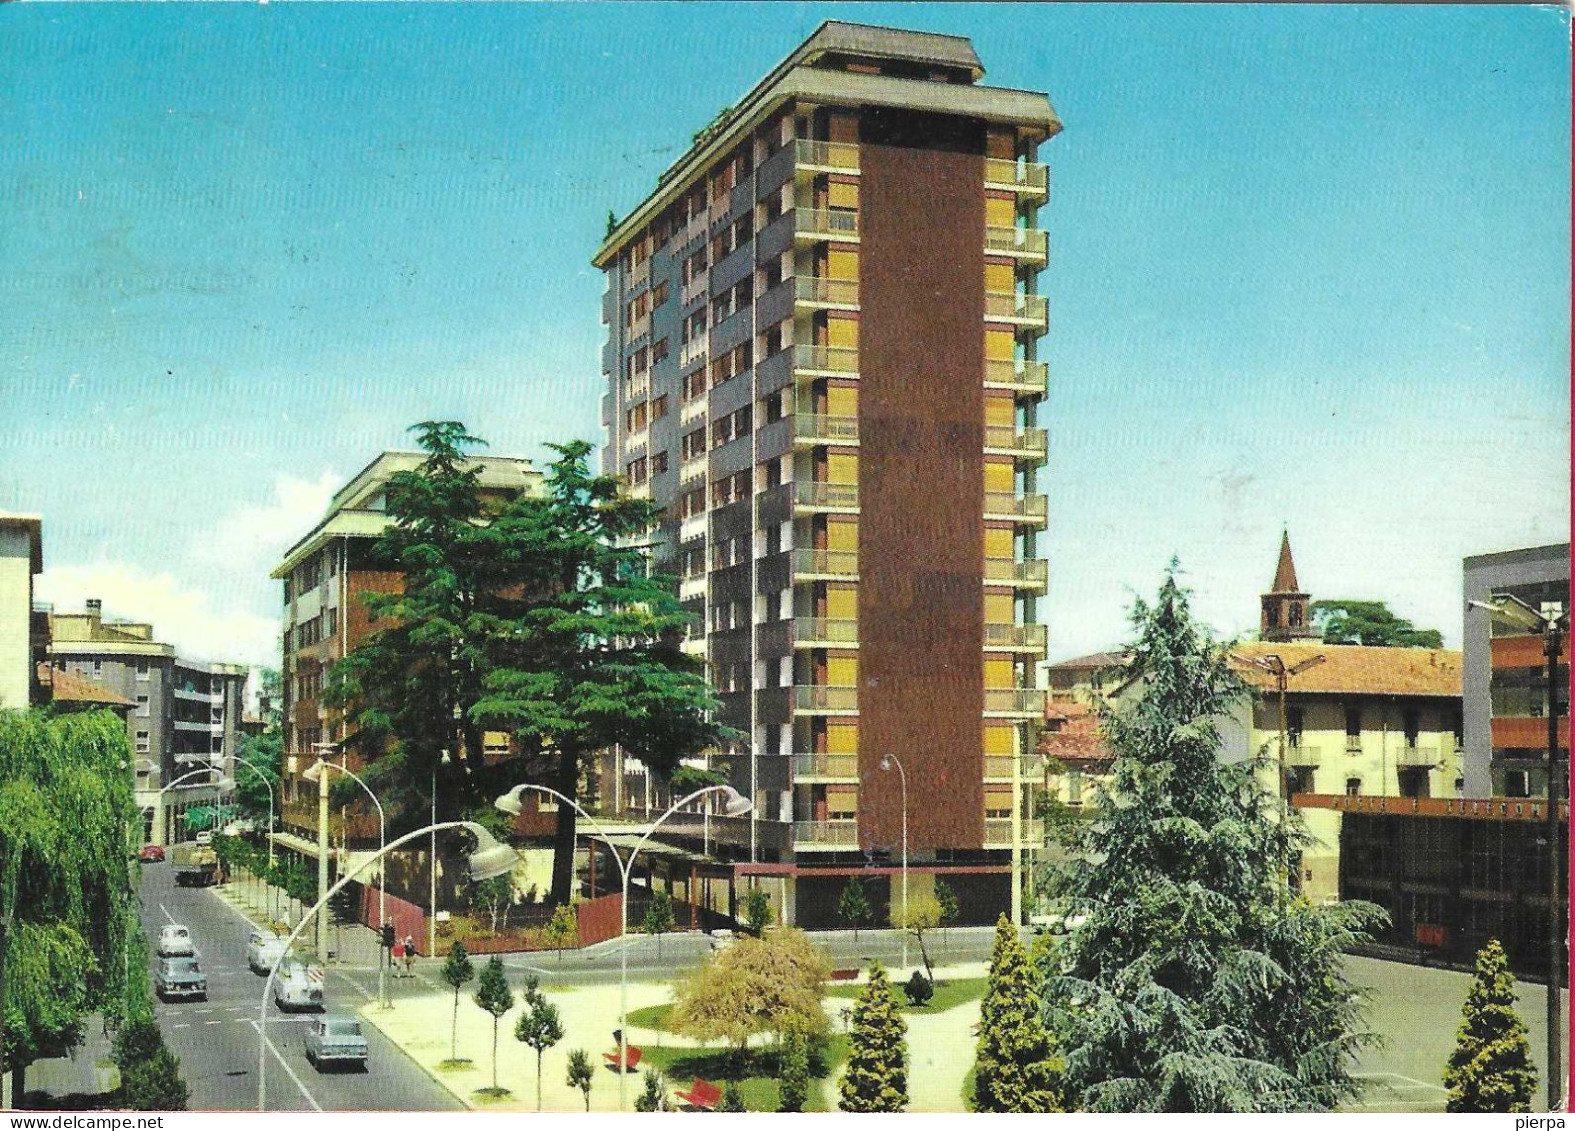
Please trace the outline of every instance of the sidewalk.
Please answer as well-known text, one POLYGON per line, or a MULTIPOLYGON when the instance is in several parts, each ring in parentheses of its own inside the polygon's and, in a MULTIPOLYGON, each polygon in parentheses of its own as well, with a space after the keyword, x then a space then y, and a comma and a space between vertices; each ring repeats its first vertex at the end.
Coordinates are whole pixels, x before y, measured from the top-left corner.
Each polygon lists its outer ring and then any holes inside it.
MULTIPOLYGON (((306 910, 288 899, 281 890, 266 884, 243 868, 236 868, 229 881, 210 890, 246 915, 256 926, 265 927, 272 921, 272 914, 277 909, 279 920, 293 927, 298 921, 295 916, 306 910)), ((383 954, 378 933, 369 927, 357 923, 328 927, 327 936, 330 959, 349 966, 376 968, 383 954)), ((313 947, 314 931, 309 925, 296 944, 307 949, 313 947)))

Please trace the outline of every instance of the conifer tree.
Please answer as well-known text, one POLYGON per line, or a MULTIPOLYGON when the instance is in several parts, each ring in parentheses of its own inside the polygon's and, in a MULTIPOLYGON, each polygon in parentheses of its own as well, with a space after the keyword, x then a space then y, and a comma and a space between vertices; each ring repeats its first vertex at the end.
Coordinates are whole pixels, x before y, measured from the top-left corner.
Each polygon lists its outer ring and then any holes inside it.
POLYGON ((1136 601, 1132 617, 1136 637, 1123 676, 1130 691, 1100 713, 1100 728, 1116 757, 1097 820, 1079 823, 1070 860, 1050 870, 1047 890, 1084 919, 1044 962, 1044 1016, 1066 1059, 1067 1106, 1092 1111, 1324 1111, 1357 1094, 1353 1057, 1372 1037, 1362 1027, 1362 995, 1343 975, 1343 950, 1366 939, 1386 919, 1380 908, 1354 901, 1316 908, 1291 890, 1277 865, 1309 842, 1300 822, 1264 788, 1255 771, 1268 765, 1264 754, 1241 764, 1221 761, 1219 723, 1245 702, 1245 689, 1228 664, 1226 650, 1193 621, 1173 561, 1154 604, 1136 601))
POLYGON ((1477 955, 1475 977, 1466 997, 1456 1045, 1443 1075, 1449 1094, 1445 1109, 1450 1112, 1528 1113, 1538 1078, 1531 1062, 1526 1026, 1515 1011, 1514 979, 1497 938, 1489 940, 1477 955))
POLYGON ((748 1110, 744 1100, 740 1084, 735 1080, 727 1080, 724 1086, 722 1096, 716 1110, 720 1112, 731 1113, 742 1113, 748 1110))
POLYGON ((873 912, 863 885, 856 877, 850 877, 841 892, 838 905, 838 918, 852 926, 856 944, 860 926, 872 919, 873 912))
POLYGON ((454 995, 451 1022, 451 1060, 457 1060, 457 1018, 460 989, 474 977, 474 968, 462 943, 456 939, 451 948, 450 953, 441 970, 442 979, 453 988, 454 995))
POLYGON ((1053 1112, 1062 1110, 1060 1092, 1062 1062, 1055 1054, 1042 1018, 1038 974, 1032 969, 1016 930, 1003 914, 998 921, 988 979, 988 988, 981 1005, 981 1018, 974 1087, 974 1110, 982 1112, 1053 1112))
POLYGON ((508 986, 502 959, 494 955, 483 968, 478 983, 478 989, 474 997, 475 1003, 493 1018, 493 1075, 492 1092, 498 1092, 497 1075, 497 1055, 498 1021, 514 1006, 514 997, 508 986))
POLYGON ((780 1066, 779 1101, 778 1112, 802 1112, 807 1101, 809 1084, 808 1043, 805 1035, 797 1031, 788 1031, 783 1038, 780 1066))
POLYGON ((900 1015, 898 1003, 884 969, 878 961, 870 964, 869 981, 852 1008, 849 1057, 845 1074, 840 1084, 840 1109, 850 1112, 900 1112, 908 1103, 905 1025, 900 1015))

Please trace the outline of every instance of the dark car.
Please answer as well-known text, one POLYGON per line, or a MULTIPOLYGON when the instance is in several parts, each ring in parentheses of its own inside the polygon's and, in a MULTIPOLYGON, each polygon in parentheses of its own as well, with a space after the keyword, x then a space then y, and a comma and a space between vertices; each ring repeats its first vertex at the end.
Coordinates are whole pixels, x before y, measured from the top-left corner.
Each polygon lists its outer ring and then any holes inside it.
POLYGON ((198 958, 194 957, 169 957, 160 959, 154 977, 154 988, 158 995, 165 1000, 178 997, 207 998, 207 980, 200 968, 198 958))
POLYGON ((161 845, 147 844, 141 849, 138 855, 139 861, 143 863, 161 862, 165 861, 165 850, 161 845))

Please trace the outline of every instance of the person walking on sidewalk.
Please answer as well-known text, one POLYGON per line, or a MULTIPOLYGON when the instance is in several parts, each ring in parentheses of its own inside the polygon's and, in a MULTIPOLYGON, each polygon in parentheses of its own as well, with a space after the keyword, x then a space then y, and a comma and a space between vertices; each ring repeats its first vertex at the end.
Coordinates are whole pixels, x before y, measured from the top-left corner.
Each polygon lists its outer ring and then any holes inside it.
POLYGON ((415 955, 415 942, 413 935, 407 934, 403 944, 405 964, 405 977, 413 977, 413 963, 415 955))

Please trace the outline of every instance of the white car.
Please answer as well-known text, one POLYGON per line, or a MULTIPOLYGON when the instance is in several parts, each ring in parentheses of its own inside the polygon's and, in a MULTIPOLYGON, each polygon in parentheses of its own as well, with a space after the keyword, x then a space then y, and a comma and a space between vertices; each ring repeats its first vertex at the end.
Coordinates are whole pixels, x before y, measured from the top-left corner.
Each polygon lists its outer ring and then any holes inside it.
POLYGON ((161 929, 157 945, 157 957, 191 957, 196 953, 193 941, 186 925, 170 924, 161 929))
POLYGON ((274 979, 273 996, 276 1004, 281 1010, 288 1011, 294 1009, 324 1009, 323 973, 320 968, 307 966, 300 962, 292 959, 281 965, 274 979))
POLYGON ((305 1051, 308 1061, 321 1072, 328 1064, 350 1064, 365 1070, 367 1066, 368 1045, 358 1020, 353 1016, 330 1015, 313 1020, 309 1025, 305 1037, 305 1051))
POLYGON ((286 940, 270 931, 262 930, 254 930, 250 936, 247 948, 247 966, 254 972, 265 975, 286 953, 286 940))

